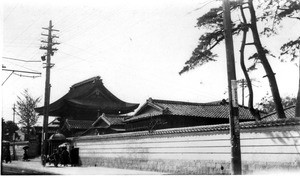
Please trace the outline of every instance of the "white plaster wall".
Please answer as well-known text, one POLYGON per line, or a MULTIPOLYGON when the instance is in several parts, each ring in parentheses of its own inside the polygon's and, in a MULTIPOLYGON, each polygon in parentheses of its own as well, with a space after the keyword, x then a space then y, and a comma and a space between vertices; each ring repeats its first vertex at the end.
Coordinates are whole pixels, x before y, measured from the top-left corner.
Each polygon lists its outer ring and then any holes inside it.
MULTIPOLYGON (((74 145, 79 148, 79 153, 80 157, 89 157, 94 158, 98 157, 115 158, 125 158, 145 160, 159 159, 184 160, 201 160, 230 161, 231 154, 230 143, 230 136, 228 131, 217 131, 213 132, 197 132, 174 133, 154 135, 138 136, 130 137, 130 133, 126 133, 127 137, 122 137, 122 134, 118 134, 120 137, 115 134, 110 139, 108 135, 104 136, 83 137, 74 141, 74 145)), ((286 162, 290 163, 295 162, 300 162, 300 126, 283 126, 281 127, 270 127, 241 130, 241 145, 242 161, 257 162, 286 162)))

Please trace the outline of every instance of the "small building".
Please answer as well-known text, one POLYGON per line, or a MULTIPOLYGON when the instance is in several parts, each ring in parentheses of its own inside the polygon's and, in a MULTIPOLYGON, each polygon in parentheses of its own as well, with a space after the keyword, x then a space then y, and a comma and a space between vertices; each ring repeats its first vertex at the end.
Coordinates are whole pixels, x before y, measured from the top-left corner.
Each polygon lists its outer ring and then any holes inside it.
MULTIPOLYGON (((229 103, 224 100, 207 103, 197 103, 177 101, 164 100, 160 100, 149 98, 144 105, 141 106, 134 115, 135 116, 125 119, 125 127, 126 131, 137 131, 148 130, 150 131, 158 129, 173 128, 194 126, 205 125, 211 125, 218 124, 229 123, 229 103)), ((239 118, 240 122, 249 121, 254 121, 255 119, 251 114, 247 107, 239 106, 239 118)))
POLYGON ((106 114, 102 114, 92 125, 92 127, 91 127, 82 134, 85 135, 100 135, 105 134, 118 133, 125 132, 125 125, 124 120, 130 116, 112 115, 106 114))
POLYGON ((60 130, 60 132, 64 134, 66 137, 79 136, 85 131, 91 127, 94 122, 95 121, 83 120, 72 120, 66 119, 63 125, 60 130))

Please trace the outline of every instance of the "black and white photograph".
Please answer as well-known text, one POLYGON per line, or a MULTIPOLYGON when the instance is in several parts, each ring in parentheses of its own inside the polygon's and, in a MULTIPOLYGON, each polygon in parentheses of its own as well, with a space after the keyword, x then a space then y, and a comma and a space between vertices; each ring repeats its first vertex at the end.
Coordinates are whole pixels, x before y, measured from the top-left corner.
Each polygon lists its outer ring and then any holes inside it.
POLYGON ((170 175, 202 175, 223 176, 227 175, 278 176, 282 175, 293 176, 300 175, 300 0, 71 0, 1 0, 0 20, 1 78, 1 176, 28 175, 68 175, 149 175, 153 176, 170 175))

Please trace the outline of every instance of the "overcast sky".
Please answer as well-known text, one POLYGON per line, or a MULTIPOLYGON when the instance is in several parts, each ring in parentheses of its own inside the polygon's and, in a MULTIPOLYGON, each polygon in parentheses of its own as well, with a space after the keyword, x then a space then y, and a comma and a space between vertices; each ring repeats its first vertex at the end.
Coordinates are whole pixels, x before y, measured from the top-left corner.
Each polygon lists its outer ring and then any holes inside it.
MULTIPOLYGON (((50 61, 56 65, 51 70, 51 103, 55 101, 67 93, 71 85, 94 76, 100 76, 106 88, 123 101, 142 104, 149 98, 195 102, 207 102, 219 100, 228 97, 227 90, 227 80, 225 55, 225 47, 223 43, 215 50, 219 55, 220 62, 210 63, 182 75, 178 74, 191 55, 198 42, 199 37, 203 32, 196 28, 197 18, 214 6, 221 5, 221 1, 203 0, 121 0, 93 1, 89 0, 65 1, 61 0, 41 1, 25 1, 9 0, 2 4, 2 53, 2 63, 8 69, 42 72, 41 78, 29 78, 12 75, 1 88, 2 102, 1 113, 5 120, 12 120, 12 107, 24 89, 28 89, 32 96, 43 98, 39 105, 43 105, 45 81, 45 72, 43 62, 36 62, 32 63, 10 60, 3 57, 7 57, 28 60, 38 60, 46 52, 38 48, 43 44, 39 41, 45 38, 40 34, 48 32, 41 27, 48 27, 50 19, 58 32, 54 33, 60 37, 56 40, 62 44, 55 46, 58 50, 50 61)), ((298 68, 292 63, 281 63, 277 60, 272 60, 271 64, 276 75, 280 91, 282 96, 290 95, 295 96, 297 91, 298 81, 298 68)), ((286 24, 290 27, 282 29, 279 37, 262 40, 265 45, 270 44, 278 50, 278 41, 286 41, 295 34, 299 36, 299 24, 286 24)), ((256 78, 259 82, 254 83, 255 97, 256 102, 269 91, 269 86, 266 78, 261 78, 266 74, 261 70, 254 73, 252 77, 256 78)), ((1 84, 9 76, 11 72, 1 71, 1 84)), ((237 79, 244 78, 237 63, 237 79)), ((238 44, 241 40, 235 38, 235 49, 239 48, 238 44)), ((239 99, 241 103, 241 90, 239 90, 239 99)), ((236 53, 236 62, 238 59, 238 49, 236 53)))

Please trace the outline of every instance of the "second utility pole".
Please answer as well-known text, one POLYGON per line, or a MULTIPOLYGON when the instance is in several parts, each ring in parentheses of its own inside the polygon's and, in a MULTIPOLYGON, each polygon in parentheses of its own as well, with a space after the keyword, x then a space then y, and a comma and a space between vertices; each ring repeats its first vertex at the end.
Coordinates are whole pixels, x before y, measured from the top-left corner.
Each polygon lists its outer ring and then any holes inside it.
MULTIPOLYGON (((15 143, 16 133, 14 130, 13 137, 13 160, 16 160, 16 156, 15 143)), ((14 103, 13 108, 13 122, 15 125, 15 119, 16 107, 14 103)))
POLYGON ((229 98, 230 114, 229 122, 230 124, 231 158, 231 173, 235 175, 239 175, 242 173, 241 164, 240 136, 239 123, 238 110, 237 93, 235 65, 234 52, 232 34, 232 27, 230 11, 230 4, 229 0, 223 0, 223 19, 224 27, 225 35, 224 33, 225 39, 226 54, 227 62, 228 87, 229 98))

